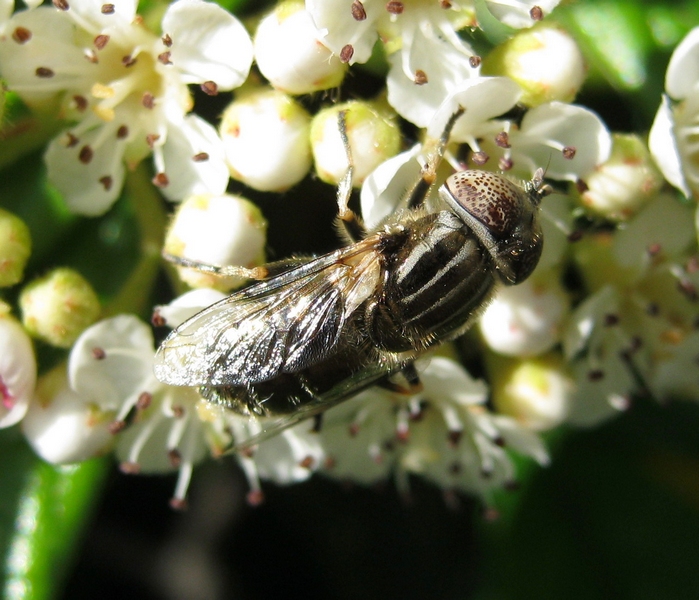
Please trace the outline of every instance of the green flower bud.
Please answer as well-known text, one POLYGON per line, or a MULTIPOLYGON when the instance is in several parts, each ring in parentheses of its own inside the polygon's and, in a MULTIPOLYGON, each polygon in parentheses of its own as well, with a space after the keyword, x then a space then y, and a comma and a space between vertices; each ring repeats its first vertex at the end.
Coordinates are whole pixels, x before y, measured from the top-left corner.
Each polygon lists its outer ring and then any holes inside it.
POLYGON ((626 220, 642 208, 649 199, 655 196, 662 183, 662 178, 653 164, 648 150, 644 142, 637 135, 614 134, 612 152, 610 158, 587 177, 582 186, 578 186, 577 197, 578 201, 593 212, 605 218, 616 221, 626 220))
POLYGON ((8 211, 0 209, 0 287, 4 287, 14 285, 22 280, 24 268, 31 251, 31 240, 29 230, 23 221, 8 211))
POLYGON ((26 286, 21 293, 19 301, 24 326, 33 335, 55 346, 63 348, 70 347, 80 334, 99 317, 101 308, 98 297, 88 282, 77 272, 68 268, 59 268, 26 286))
POLYGON ((314 118, 311 125, 311 145, 318 176, 327 183, 335 185, 344 177, 348 167, 347 154, 340 135, 338 117, 340 111, 346 111, 345 122, 354 167, 353 186, 359 187, 367 176, 381 163, 398 153, 400 149, 401 136, 394 115, 378 107, 376 103, 352 101, 347 103, 336 105, 321 111, 314 118))
POLYGON ((583 83, 586 71, 582 54, 571 36, 556 26, 547 23, 541 24, 519 33, 498 47, 483 60, 481 74, 506 76, 517 82, 524 91, 520 102, 531 107, 557 100, 565 102, 572 101, 583 83))
POLYGON ((568 414, 571 396, 574 389, 573 381, 567 371, 562 357, 554 352, 540 357, 522 360, 515 360, 494 355, 489 360, 489 369, 492 375, 492 395, 493 403, 498 412, 511 416, 527 427, 539 431, 547 430, 557 426, 563 422, 568 414))

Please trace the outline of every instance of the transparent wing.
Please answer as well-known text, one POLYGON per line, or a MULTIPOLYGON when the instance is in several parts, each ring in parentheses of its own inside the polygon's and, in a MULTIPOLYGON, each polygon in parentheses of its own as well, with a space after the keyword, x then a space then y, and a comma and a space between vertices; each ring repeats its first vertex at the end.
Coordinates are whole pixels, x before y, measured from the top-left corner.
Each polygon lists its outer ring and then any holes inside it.
POLYGON ((269 380, 282 373, 294 373, 316 362, 335 346, 350 315, 376 288, 380 275, 380 264, 375 249, 378 239, 374 236, 314 260, 270 279, 251 286, 205 309, 174 330, 163 343, 155 356, 155 376, 164 383, 181 386, 246 386, 269 380))

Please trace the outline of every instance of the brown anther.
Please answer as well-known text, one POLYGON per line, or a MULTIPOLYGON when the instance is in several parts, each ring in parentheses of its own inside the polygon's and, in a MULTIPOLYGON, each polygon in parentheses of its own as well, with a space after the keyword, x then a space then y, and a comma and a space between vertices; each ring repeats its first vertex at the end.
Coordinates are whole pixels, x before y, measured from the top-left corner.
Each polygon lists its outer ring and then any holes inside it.
POLYGON ((128 136, 129 132, 128 126, 124 125, 121 125, 117 130, 117 131, 116 135, 117 139, 124 139, 128 136))
POLYGON ((587 375, 589 380, 593 382, 601 381, 604 377, 604 371, 600 369, 594 369, 589 371, 587 375))
POLYGON ((179 467, 182 461, 181 455, 177 447, 172 449, 168 450, 168 460, 171 466, 175 468, 179 467))
POLYGON ((53 70, 49 68, 45 67, 37 67, 35 71, 36 76, 42 78, 52 78, 55 74, 53 70))
POLYGON ((501 130, 495 137, 495 141, 496 145, 502 148, 510 148, 511 146, 509 142, 509 136, 507 132, 501 130))
POLYGON ((501 171, 508 171, 512 169, 513 167, 513 162, 511 158, 504 156, 500 158, 498 162, 498 166, 501 171))
POLYGON ((614 326, 618 324, 620 320, 619 316, 615 314, 611 313, 604 315, 604 325, 608 327, 614 326))
POLYGON ((339 56, 341 63, 348 63, 352 59, 354 52, 354 47, 350 44, 346 44, 341 50, 339 56))
POLYGON ((125 461, 119 464, 119 470, 123 473, 129 475, 134 475, 140 473, 140 466, 138 463, 125 461))
POLYGON ((327 456, 324 461, 323 464, 323 468, 327 470, 334 468, 336 464, 336 460, 335 458, 331 456, 327 456))
POLYGON ((449 9, 452 7, 452 3, 448 0, 441 0, 440 3, 441 8, 445 9, 449 9))
POLYGON ((79 142, 80 141, 78 137, 73 134, 69 132, 66 135, 68 139, 66 146, 67 148, 75 147, 79 142))
POLYGON ((447 436, 449 443, 452 447, 457 447, 463 435, 463 430, 451 430, 447 432, 447 436))
POLYGON ((506 443, 504 438, 500 436, 497 436, 492 440, 495 445, 499 447, 505 447, 506 443))
POLYGON ((482 62, 482 57, 478 55, 474 55, 470 57, 469 58, 469 64, 472 68, 476 68, 480 66, 482 62))
POLYGON ((152 394, 144 390, 138 397, 136 404, 136 409, 143 410, 149 407, 152 401, 152 394))
POLYGON ((155 327, 161 327, 166 325, 166 321, 157 308, 153 312, 151 318, 151 324, 155 327))
POLYGON ((185 412, 184 408, 180 405, 172 405, 171 409, 175 418, 181 418, 184 416, 185 412))
POLYGON ((654 243, 649 245, 646 249, 649 255, 649 256, 654 257, 658 255, 661 251, 662 247, 660 243, 654 243))
POLYGON ((26 28, 22 27, 16 27, 12 34, 12 38, 15 42, 19 44, 23 44, 30 40, 32 36, 32 34, 30 30, 26 28))
POLYGON ((153 177, 152 182, 156 187, 163 188, 169 186, 169 180, 166 174, 161 172, 157 174, 153 177))
POLYGON ((155 98, 153 94, 149 92, 144 92, 141 101, 142 105, 147 109, 152 109, 155 104, 155 98))
POLYGON ((576 153, 576 148, 571 146, 567 146, 563 148, 562 153, 564 158, 568 160, 572 160, 575 157, 576 153))
POLYGON ((398 0, 389 0, 386 4, 386 9, 390 14, 397 15, 401 14, 404 10, 404 3, 398 0))
POLYGON ((299 462, 299 466, 306 469, 309 469, 314 465, 315 461, 314 457, 313 457, 309 455, 299 462))
POLYGON ((69 10, 70 6, 66 0, 52 0, 52 2, 53 6, 59 10, 65 11, 69 10))
POLYGON ((428 83, 428 79, 427 74, 423 71, 418 69, 415 73, 414 78, 414 83, 417 85, 423 85, 427 83, 428 83))
POLYGON ((500 519, 500 512, 493 507, 487 507, 483 509, 482 515, 483 519, 487 522, 494 522, 500 519))
POLYGON ((166 47, 171 47, 173 43, 172 39, 170 35, 166 33, 166 35, 165 33, 161 39, 161 40, 166 47))
POLYGON ((132 66, 136 64, 137 60, 136 58, 131 55, 127 55, 123 57, 122 57, 121 61, 123 66, 127 67, 127 68, 132 66))
POLYGON ((148 134, 146 137, 146 142, 149 147, 149 148, 153 149, 155 145, 155 142, 159 140, 161 135, 157 134, 148 134))
POLYGON ((88 62, 95 64, 99 64, 99 59, 96 52, 94 50, 90 49, 86 50, 84 55, 88 62))
POLYGON ((158 61, 164 65, 168 65, 172 64, 171 57, 171 53, 170 51, 166 51, 164 52, 159 54, 158 57, 158 61))
POLYGON ((107 429, 110 434, 115 435, 123 431, 126 427, 126 422, 123 420, 115 420, 108 424, 107 429))
POLYGON ((101 34, 94 37, 93 44, 97 50, 102 50, 106 46, 110 39, 110 36, 105 34, 101 34))
POLYGON ((186 499, 174 497, 170 499, 169 503, 170 509, 180 512, 184 511, 188 509, 188 503, 186 499))
POLYGON ((246 496, 246 500, 248 504, 253 507, 261 505, 264 501, 264 493, 259 489, 255 489, 249 491, 246 496))
POLYGON ((359 424, 355 423, 351 423, 349 427, 348 432, 350 436, 351 437, 355 437, 358 435, 360 428, 359 424))
POLYGON ((115 13, 115 5, 113 4, 103 4, 101 7, 101 13, 105 15, 110 15, 115 13))
POLYGON ((585 181, 581 179, 577 179, 575 183, 576 189, 578 193, 582 194, 588 191, 589 187, 585 181))
POLYGON ((91 351, 92 357, 97 360, 102 360, 106 357, 106 353, 104 349, 100 347, 93 347, 91 351))
POLYGON ((695 256, 690 257, 687 262, 685 266, 685 270, 690 274, 694 273, 699 272, 699 256, 693 255, 695 256))
POLYGON ((541 21, 543 18, 543 10, 537 4, 530 9, 530 17, 535 21, 541 21))
POLYGON ((80 162, 84 164, 88 164, 91 162, 94 155, 93 151, 89 145, 84 145, 80 150, 78 156, 80 162))
POLYGON ((205 152, 202 152, 195 154, 192 158, 194 162, 204 162, 209 160, 209 154, 205 152))
POLYGON ((410 437, 410 432, 408 428, 404 426, 400 426, 396 428, 395 437, 397 441, 404 444, 408 442, 410 437))
POLYGON ((481 166, 487 163, 489 159, 488 154, 482 151, 478 151, 473 153, 471 157, 472 162, 477 165, 481 166))
POLYGON ((646 310, 646 314, 647 314, 652 317, 655 317, 659 315, 660 311, 659 305, 653 302, 652 302, 647 305, 646 310))
POLYGON ((451 463, 448 468, 448 472, 452 475, 459 475, 462 471, 462 465, 458 461, 454 461, 456 462, 451 463))
POLYGON ((74 95, 72 99, 73 99, 74 106, 79 112, 83 112, 87 109, 89 104, 87 99, 81 95, 74 95))
POLYGON ((567 237, 568 241, 572 243, 578 242, 579 241, 583 238, 584 234, 582 230, 578 230, 571 232, 567 237))
POLYGON ((358 0, 354 0, 351 6, 351 13, 353 18, 357 21, 361 21, 365 20, 367 16, 366 11, 362 3, 358 0))
POLYGON ((207 81, 201 84, 201 90, 206 94, 210 96, 216 96, 218 93, 218 87, 216 83, 212 81, 207 81))
POLYGON ((113 179, 110 175, 107 175, 100 177, 98 181, 101 183, 105 191, 110 191, 113 185, 113 179))

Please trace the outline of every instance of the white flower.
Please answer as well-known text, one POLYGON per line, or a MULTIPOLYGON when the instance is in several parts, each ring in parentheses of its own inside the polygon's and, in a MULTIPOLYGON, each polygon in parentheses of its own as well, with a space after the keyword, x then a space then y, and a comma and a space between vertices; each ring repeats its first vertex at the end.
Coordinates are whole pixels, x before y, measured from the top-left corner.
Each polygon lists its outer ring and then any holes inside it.
POLYGON ((163 36, 159 38, 147 30, 135 13, 135 2, 126 0, 109 5, 96 0, 57 1, 59 8, 43 7, 15 14, 9 27, 27 32, 20 41, 10 35, 0 36, 0 70, 8 86, 31 104, 62 94, 64 117, 78 122, 51 143, 45 156, 49 179, 60 190, 72 210, 88 215, 102 214, 121 193, 126 167, 132 167, 152 152, 156 174, 154 181, 169 199, 177 200, 194 193, 223 193, 228 177, 221 144, 212 126, 190 113, 193 103, 186 85, 198 82, 209 94, 239 86, 247 76, 252 58, 252 42, 241 24, 219 6, 199 0, 179 0, 170 5, 162 19, 163 36))
POLYGON ((303 2, 299 0, 292 0, 278 4, 272 12, 261 21, 255 33, 254 46, 255 60, 260 71, 276 89, 291 94, 304 94, 335 87, 340 85, 346 71, 346 65, 319 41, 320 33, 315 26, 310 14, 303 7, 303 2))
POLYGON ((697 302, 699 283, 699 271, 696 267, 692 210, 665 196, 660 196, 650 203, 613 236, 605 233, 587 237, 573 246, 580 273, 591 293, 572 315, 563 340, 564 352, 575 373, 578 387, 568 420, 580 424, 593 424, 628 406, 632 396, 637 393, 654 396, 662 400, 675 393, 685 395, 688 387, 678 381, 676 387, 668 383, 668 375, 692 360, 693 337, 698 317, 697 302))
MULTIPOLYGON (((547 178, 572 181, 583 179, 610 156, 612 144, 611 133, 595 113, 584 107, 557 102, 550 102, 531 109, 524 116, 519 127, 510 122, 492 122, 488 124, 488 131, 483 128, 478 132, 482 138, 479 145, 472 146, 491 158, 495 157, 499 168, 527 179, 539 168, 545 168, 547 178)), ((460 141, 468 141, 456 137, 460 141)))
POLYGON ((311 120, 309 114, 294 100, 280 91, 266 89, 241 96, 229 105, 223 114, 220 126, 220 134, 223 141, 226 160, 232 177, 257 190, 282 192, 300 182, 309 171, 312 163, 309 137, 311 120))
POLYGON ((490 12, 498 19, 508 26, 515 28, 521 28, 530 27, 550 13, 558 4, 560 0, 485 0, 485 3, 490 12))
MULTIPOLYGON (((175 256, 211 265, 232 265, 251 268, 264 263, 267 223, 259 209, 248 200, 240 196, 225 194, 220 196, 200 195, 190 197, 180 204, 170 224, 165 240, 164 251, 175 256)), ((222 277, 185 267, 177 267, 180 278, 192 287, 210 287, 226 291, 242 284, 245 280, 238 277, 222 277)))
POLYGON ((546 352, 559 342, 564 322, 568 314, 570 302, 559 281, 556 273, 543 273, 539 271, 537 276, 533 276, 517 286, 502 287, 479 319, 479 328, 487 344, 495 351, 510 356, 534 356, 546 352))
POLYGON ((331 476, 361 483, 370 483, 394 473, 400 486, 406 487, 408 474, 419 474, 446 490, 473 492, 487 498, 491 490, 512 483, 515 479, 514 466, 503 446, 509 446, 519 453, 532 457, 542 464, 548 462, 547 454, 539 438, 508 417, 492 415, 484 406, 487 393, 485 383, 470 378, 459 364, 437 356, 419 371, 424 390, 412 397, 396 394, 374 388, 326 412, 320 434, 327 457, 322 470, 331 476))
POLYGON ((306 0, 306 7, 313 17, 315 24, 324 34, 322 42, 344 61, 352 64, 356 62, 363 63, 369 59, 376 40, 382 39, 391 64, 387 80, 389 102, 403 117, 421 127, 426 126, 436 109, 451 89, 470 77, 478 75, 478 61, 474 60, 474 51, 458 36, 457 31, 475 22, 470 9, 460 9, 456 3, 441 3, 430 0, 420 0, 412 2, 386 2, 382 0, 370 0, 350 2, 346 0, 306 0))
POLYGON ((699 171, 696 160, 699 150, 696 140, 696 129, 699 117, 699 27, 689 32, 673 53, 666 74, 665 86, 667 94, 663 98, 650 132, 649 145, 652 155, 666 179, 687 196, 699 192, 699 171))
POLYGON ((26 332, 16 320, 8 314, 8 307, 0 302, 0 428, 8 427, 18 422, 24 417, 35 388, 37 368, 31 341, 26 332))

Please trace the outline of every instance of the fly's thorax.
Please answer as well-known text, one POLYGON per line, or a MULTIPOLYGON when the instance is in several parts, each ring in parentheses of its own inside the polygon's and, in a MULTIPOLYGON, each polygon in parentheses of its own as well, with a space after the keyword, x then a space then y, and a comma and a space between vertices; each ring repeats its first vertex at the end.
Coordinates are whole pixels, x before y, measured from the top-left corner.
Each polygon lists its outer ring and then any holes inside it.
POLYGON ((500 279, 506 284, 514 285, 523 281, 530 275, 538 263, 543 247, 543 239, 539 216, 539 204, 542 197, 548 193, 548 188, 542 187, 540 172, 533 180, 522 187, 500 175, 486 171, 468 170, 452 174, 439 191, 440 198, 463 222, 477 237, 493 258, 500 279))

